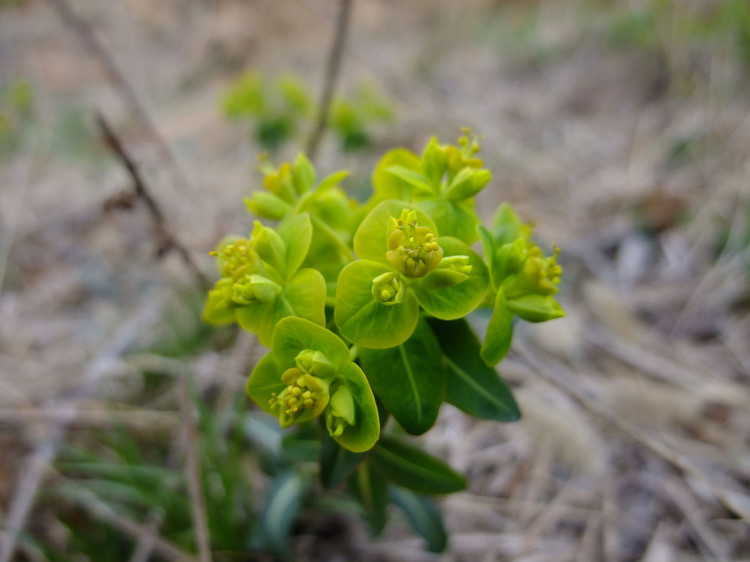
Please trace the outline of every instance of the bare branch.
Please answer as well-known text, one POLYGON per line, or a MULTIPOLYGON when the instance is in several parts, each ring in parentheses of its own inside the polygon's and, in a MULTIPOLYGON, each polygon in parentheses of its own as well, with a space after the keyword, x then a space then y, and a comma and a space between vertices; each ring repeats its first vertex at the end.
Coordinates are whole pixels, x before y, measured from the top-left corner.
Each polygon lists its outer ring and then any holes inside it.
POLYGON ((326 69, 325 77, 316 118, 316 122, 307 144, 307 156, 314 161, 323 135, 327 126, 330 108, 339 74, 353 0, 340 0, 339 10, 337 20, 335 37, 330 51, 326 69))
POLYGON ((158 240, 160 252, 166 252, 172 250, 176 251, 185 265, 192 273, 198 285, 206 291, 212 284, 195 263, 185 247, 168 229, 162 209, 150 192, 136 164, 126 151, 118 138, 103 116, 97 112, 96 118, 105 141, 121 162, 133 181, 133 187, 136 197, 144 202, 153 222, 156 236, 158 240))

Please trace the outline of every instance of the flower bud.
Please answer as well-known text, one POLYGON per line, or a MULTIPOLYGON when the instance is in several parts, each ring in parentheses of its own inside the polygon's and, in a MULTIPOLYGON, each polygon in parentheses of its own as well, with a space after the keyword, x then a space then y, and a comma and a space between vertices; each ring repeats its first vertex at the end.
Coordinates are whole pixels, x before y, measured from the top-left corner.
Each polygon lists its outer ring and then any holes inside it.
POLYGON ((372 292, 374 298, 384 304, 389 305, 394 305, 402 302, 405 294, 405 284, 398 273, 394 272, 387 272, 373 279, 372 292))
POLYGON ((295 361, 299 369, 305 373, 309 373, 319 378, 329 378, 335 373, 335 369, 326 356, 322 352, 309 349, 301 351, 296 357, 295 361))
POLYGON ((255 274, 251 274, 243 277, 232 286, 232 301, 237 304, 242 305, 247 305, 274 302, 284 289, 279 284, 261 275, 255 274))
POLYGON ((355 419, 355 406, 352 394, 347 387, 342 385, 337 388, 331 397, 326 412, 326 425, 330 435, 336 437, 341 435, 347 427, 354 425, 355 419))

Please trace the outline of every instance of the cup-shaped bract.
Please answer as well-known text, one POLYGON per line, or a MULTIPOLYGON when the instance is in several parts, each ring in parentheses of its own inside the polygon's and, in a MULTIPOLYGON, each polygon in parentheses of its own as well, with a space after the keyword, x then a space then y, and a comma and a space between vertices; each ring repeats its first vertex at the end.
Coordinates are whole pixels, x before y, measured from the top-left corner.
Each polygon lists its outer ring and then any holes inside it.
POLYGON ((352 451, 359 452, 370 449, 378 439, 380 429, 378 413, 373 393, 365 376, 357 365, 351 361, 346 344, 331 331, 302 318, 288 317, 278 322, 274 333, 272 351, 259 361, 250 376, 247 387, 248 394, 261 408, 279 418, 281 425, 285 427, 323 415, 330 434, 342 446, 352 451))

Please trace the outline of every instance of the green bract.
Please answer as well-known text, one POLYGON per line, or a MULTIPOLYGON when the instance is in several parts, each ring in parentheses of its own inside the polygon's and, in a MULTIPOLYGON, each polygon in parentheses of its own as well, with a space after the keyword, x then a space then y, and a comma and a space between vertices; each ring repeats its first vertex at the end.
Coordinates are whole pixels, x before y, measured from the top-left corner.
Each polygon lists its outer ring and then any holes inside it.
POLYGON ((221 276, 208 296, 203 318, 215 324, 237 322, 272 350, 254 367, 246 389, 252 398, 286 428, 298 424, 309 442, 314 418, 321 430, 319 453, 321 482, 326 489, 346 485, 376 534, 384 527, 389 499, 401 508, 436 551, 445 546, 443 528, 429 500, 416 494, 444 494, 464 488, 465 480, 443 462, 391 436, 379 436, 390 415, 406 434, 420 435, 432 428, 445 401, 474 417, 509 422, 521 417, 511 391, 494 368, 510 350, 515 321, 541 322, 564 315, 556 297, 563 269, 557 264, 558 250, 546 255, 531 239, 532 231, 508 205, 501 205, 487 227, 481 224, 473 199, 492 178, 476 155, 480 144, 466 132, 455 147, 431 139, 420 155, 405 149, 394 149, 381 158, 373 175, 374 195, 360 206, 338 185, 349 173, 335 172, 318 183, 316 169, 303 153, 276 168, 263 160, 264 188, 245 200, 249 211, 278 223, 276 229, 256 223, 249 239, 229 238, 217 248, 221 276), (492 309, 486 332, 478 339, 466 317, 479 307, 492 309), (483 256, 470 247, 479 239, 483 256))
POLYGON ((480 147, 477 139, 469 140, 469 131, 465 129, 465 135, 459 139, 459 146, 442 145, 433 137, 423 151, 421 157, 404 149, 395 149, 386 154, 378 165, 373 176, 375 194, 378 199, 400 199, 411 203, 431 217, 441 234, 457 238, 470 245, 477 240, 476 227, 479 221, 474 210, 473 197, 491 181, 491 173, 482 167, 484 162, 475 156, 480 147))
POLYGON ((237 239, 219 247, 215 254, 218 259, 222 276, 210 292, 202 315, 207 322, 218 324, 236 321, 245 329, 257 334, 262 344, 270 346, 275 324, 286 316, 298 316, 322 325, 325 321, 325 280, 318 270, 310 268, 299 269, 310 247, 312 231, 309 215, 302 214, 284 224, 277 232, 256 222, 250 239, 237 239))
POLYGON ((278 417, 282 426, 287 427, 293 423, 306 421, 323 414, 328 432, 342 446, 354 452, 369 450, 377 442, 380 430, 378 414, 373 394, 362 369, 350 360, 347 346, 330 331, 304 319, 291 317, 279 321, 273 337, 273 351, 262 358, 251 374, 247 387, 248 395, 266 411, 278 417))
POLYGON ((354 236, 354 251, 361 259, 346 266, 339 277, 334 318, 342 335, 357 345, 370 348, 387 348, 399 345, 409 338, 417 325, 420 307, 433 316, 444 319, 459 318, 469 313, 482 301, 488 285, 487 269, 480 257, 461 241, 454 238, 437 236, 435 227, 426 215, 420 211, 403 208, 404 203, 397 201, 386 201, 377 205, 365 218, 354 236))

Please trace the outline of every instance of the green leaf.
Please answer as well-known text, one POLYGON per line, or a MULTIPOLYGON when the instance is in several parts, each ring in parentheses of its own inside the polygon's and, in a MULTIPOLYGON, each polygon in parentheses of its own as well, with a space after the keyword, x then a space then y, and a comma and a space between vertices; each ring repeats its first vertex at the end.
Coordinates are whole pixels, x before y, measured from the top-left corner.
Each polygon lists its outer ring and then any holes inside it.
POLYGON ((442 349, 447 367, 447 379, 445 400, 470 415, 483 419, 497 420, 505 422, 518 420, 520 416, 519 408, 509 388, 494 369, 485 364, 480 355, 480 342, 464 318, 448 322, 430 318, 429 323, 442 349))
POLYGON ((338 336, 326 328, 304 319, 295 317, 288 317, 278 323, 273 339, 273 353, 281 369, 285 370, 296 365, 295 359, 302 350, 310 350, 322 352, 333 366, 336 372, 343 371, 350 362, 348 347, 338 336))
POLYGON ((372 465, 381 475, 399 485, 419 493, 430 494, 445 494, 459 491, 465 489, 467 483, 465 478, 444 462, 430 455, 421 449, 405 443, 392 436, 382 436, 370 456, 370 461, 372 465))
POLYGON ((469 275, 448 269, 437 269, 430 272, 425 276, 419 280, 419 286, 421 290, 429 291, 451 287, 460 283, 468 279, 469 275))
POLYGON ((320 465, 320 477, 323 487, 328 490, 336 488, 365 458, 365 453, 355 453, 339 445, 329 434, 322 417, 321 416, 320 433, 320 440, 321 444, 319 461, 320 465))
POLYGON ((505 356, 509 350, 512 342, 513 332, 513 313, 508 310, 504 294, 501 289, 497 294, 493 313, 487 328, 485 339, 481 347, 480 354, 487 365, 493 366, 500 362, 505 356))
MULTIPOLYGON (((403 209, 415 209, 414 205, 401 201, 389 200, 381 203, 374 207, 361 223, 355 234, 353 244, 355 252, 359 259, 375 261, 390 266, 390 262, 386 258, 386 253, 389 249, 387 245, 389 219, 392 217, 396 218, 400 217, 403 209)), ((432 220, 422 211, 417 210, 417 217, 418 225, 430 228, 437 236, 438 232, 432 220)))
POLYGON ((417 172, 421 170, 422 163, 420 158, 410 150, 400 148, 396 148, 386 153, 381 159, 373 172, 372 183, 377 200, 400 199, 410 200, 412 189, 409 183, 403 180, 397 176, 387 171, 389 167, 398 166, 417 172))
POLYGON ((347 427, 340 436, 334 436, 335 440, 342 446, 354 452, 363 452, 372 448, 378 440, 380 433, 380 427, 378 411, 373 393, 367 378, 358 365, 351 363, 340 373, 342 377, 341 381, 351 392, 355 405, 355 417, 354 424, 347 427))
POLYGON ((523 236, 522 224, 518 216, 512 208, 507 204, 502 204, 497 210, 491 223, 491 229, 494 240, 497 247, 510 243, 523 236))
POLYGON ((442 236, 449 236, 454 237, 470 245, 474 243, 477 239, 476 227, 479 221, 473 209, 473 204, 471 200, 466 200, 459 203, 449 202, 444 199, 432 198, 418 201, 416 206, 433 219, 438 233, 442 236))
POLYGON ((278 299, 269 303, 259 303, 241 307, 237 309, 236 314, 237 321, 243 329, 257 334, 262 345, 270 348, 274 329, 277 323, 284 318, 290 316, 297 316, 321 325, 325 324, 325 308, 326 288, 325 279, 318 271, 310 268, 306 268, 298 271, 293 278, 289 281, 278 299))
POLYGON ((250 375, 246 388, 248 394, 256 404, 266 412, 275 416, 271 411, 270 405, 269 401, 274 393, 279 394, 287 385, 281 381, 281 375, 283 371, 279 366, 273 354, 269 353, 264 356, 256 365, 250 375))
POLYGON ((293 276, 297 271, 305 259, 309 250, 312 238, 313 230, 310 217, 307 213, 303 213, 286 221, 279 226, 278 232, 286 247, 285 260, 287 277, 293 276))
POLYGON ((351 262, 341 272, 338 281, 334 319, 342 335, 357 345, 373 348, 386 348, 400 344, 412 334, 419 318, 419 307, 414 294, 407 290, 403 302, 391 305, 384 304, 373 297, 372 292, 373 280, 380 275, 392 271, 392 267, 366 260, 351 262))
POLYGON ((343 480, 349 476, 366 457, 365 453, 355 453, 339 445, 329 434, 323 423, 322 425, 320 455, 320 473, 321 483, 324 489, 329 490, 335 489, 343 480))
POLYGON ((529 294, 507 301, 507 306, 509 310, 517 315, 524 320, 536 323, 550 320, 564 316, 564 312, 553 296, 547 295, 529 294))
POLYGON ((432 190, 436 193, 439 190, 442 178, 445 172, 447 164, 445 154, 445 150, 441 148, 435 137, 432 137, 424 149, 421 156, 422 166, 423 171, 430 183, 435 189, 432 190))
POLYGON ((393 174, 410 185, 413 189, 426 195, 435 195, 435 191, 429 180, 419 173, 400 166, 390 166, 386 171, 393 174))
POLYGON ((289 204, 277 196, 271 193, 263 191, 253 193, 251 197, 244 198, 245 205, 249 212, 268 219, 276 220, 280 220, 288 213, 291 208, 289 204))
POLYGON ((496 248, 492 235, 488 229, 481 224, 477 224, 477 232, 481 241, 484 258, 486 265, 487 265, 491 283, 493 284, 493 288, 495 288, 495 274, 496 268, 495 264, 496 248))
POLYGON ((350 171, 342 170, 331 174, 322 180, 315 190, 315 195, 320 196, 326 193, 330 189, 340 184, 344 179, 350 175, 350 171))
POLYGON ((456 319, 464 316, 476 308, 482 301, 487 290, 489 280, 486 265, 479 255, 461 241, 451 237, 440 237, 436 240, 444 251, 444 259, 451 256, 468 256, 472 268, 465 281, 451 286, 440 288, 431 288, 427 283, 429 275, 413 283, 412 288, 419 303, 428 313, 436 317, 446 320, 456 319))
POLYGON ((452 202, 459 202, 471 198, 481 191, 491 180, 491 173, 485 169, 478 170, 473 168, 468 167, 461 170, 454 178, 444 195, 446 200, 452 202))
POLYGON ((349 485, 352 492, 364 508, 364 516, 370 527, 373 536, 377 536, 382 532, 387 520, 387 488, 385 479, 373 469, 370 462, 367 461, 359 465, 356 472, 349 479, 349 485))
POLYGON ((417 534, 424 538, 427 544, 427 551, 438 553, 443 552, 447 546, 448 537, 441 514, 434 502, 429 498, 418 495, 408 490, 391 485, 388 490, 389 500, 401 509, 417 534))
POLYGON ((315 183, 316 177, 316 172, 314 167, 304 153, 300 152, 297 156, 292 167, 292 172, 294 180, 294 184, 297 191, 301 195, 309 191, 315 183))
POLYGON ((400 345, 387 349, 379 350, 360 348, 360 359, 362 366, 373 389, 391 414, 407 432, 416 435, 424 433, 434 425, 444 396, 445 382, 445 372, 442 360, 442 354, 435 338, 424 320, 420 320, 414 332, 408 340, 400 345))
POLYGON ((265 504, 260 519, 259 536, 266 547, 277 554, 283 554, 289 550, 289 536, 292 526, 301 506, 306 486, 301 476, 295 472, 288 472, 276 478, 267 494, 265 504))

